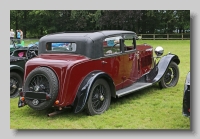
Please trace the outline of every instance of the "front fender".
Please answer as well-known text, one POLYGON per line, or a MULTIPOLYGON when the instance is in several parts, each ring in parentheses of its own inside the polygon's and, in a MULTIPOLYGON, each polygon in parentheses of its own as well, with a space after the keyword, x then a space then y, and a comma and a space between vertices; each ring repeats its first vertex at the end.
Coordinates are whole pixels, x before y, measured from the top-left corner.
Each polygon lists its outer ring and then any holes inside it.
MULTIPOLYGON (((81 111, 84 107, 87 101, 89 94, 91 88, 94 82, 97 78, 102 78, 106 79, 111 87, 111 91, 112 90, 114 89, 114 85, 112 80, 110 76, 104 72, 100 71, 95 71, 90 73, 84 78, 84 79, 81 84, 78 90, 75 100, 73 104, 74 113, 77 113, 81 111)), ((113 90, 112 92, 114 92, 113 90)))
POLYGON ((183 101, 182 112, 184 116, 189 117, 190 117, 190 73, 189 71, 186 77, 184 86, 183 97, 183 101))
POLYGON ((160 81, 162 77, 163 77, 171 62, 173 61, 178 65, 180 62, 179 57, 176 55, 172 54, 168 54, 168 55, 163 56, 160 60, 156 66, 158 70, 158 73, 155 78, 154 78, 152 83, 154 83, 160 81))

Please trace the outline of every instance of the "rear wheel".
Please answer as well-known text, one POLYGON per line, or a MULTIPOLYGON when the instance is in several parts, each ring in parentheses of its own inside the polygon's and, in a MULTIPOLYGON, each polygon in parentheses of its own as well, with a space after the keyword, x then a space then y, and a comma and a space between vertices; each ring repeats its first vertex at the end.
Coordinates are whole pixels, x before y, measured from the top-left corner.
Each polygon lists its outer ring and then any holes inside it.
POLYGON ((171 62, 165 74, 159 83, 160 87, 163 88, 173 87, 176 86, 177 82, 178 84, 179 76, 179 70, 178 66, 175 62, 171 62))
POLYGON ((48 108, 52 106, 54 103, 58 93, 58 82, 57 78, 55 74, 51 69, 44 67, 39 67, 41 68, 37 68, 30 72, 30 73, 27 77, 26 82, 25 80, 24 91, 27 93, 29 93, 25 91, 33 91, 38 93, 40 92, 44 92, 51 96, 51 98, 47 100, 40 100, 40 101, 36 99, 31 99, 25 98, 26 103, 33 109, 38 110, 43 110, 48 108))
POLYGON ((88 100, 86 106, 87 113, 90 115, 97 115, 101 114, 106 111, 109 107, 110 105, 111 97, 110 88, 107 82, 103 79, 97 79, 92 86, 90 92, 88 100))
POLYGON ((13 98, 19 96, 19 90, 18 92, 19 87, 22 87, 22 78, 19 74, 15 72, 11 72, 10 75, 10 98, 13 98))

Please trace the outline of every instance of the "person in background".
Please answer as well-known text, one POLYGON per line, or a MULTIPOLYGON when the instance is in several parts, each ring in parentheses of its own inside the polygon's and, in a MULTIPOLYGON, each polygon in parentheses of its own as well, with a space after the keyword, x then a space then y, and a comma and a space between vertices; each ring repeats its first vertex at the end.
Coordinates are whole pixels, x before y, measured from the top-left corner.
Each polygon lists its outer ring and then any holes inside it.
POLYGON ((20 39, 21 35, 20 34, 20 30, 17 30, 17 40, 19 45, 21 43, 20 39))
POLYGON ((10 31, 10 40, 13 40, 15 35, 15 33, 12 28, 10 31))
POLYGON ((23 32, 20 28, 20 33, 21 45, 24 46, 23 33, 23 32))
POLYGON ((20 39, 23 40, 23 32, 20 28, 19 32, 20 30, 20 39))

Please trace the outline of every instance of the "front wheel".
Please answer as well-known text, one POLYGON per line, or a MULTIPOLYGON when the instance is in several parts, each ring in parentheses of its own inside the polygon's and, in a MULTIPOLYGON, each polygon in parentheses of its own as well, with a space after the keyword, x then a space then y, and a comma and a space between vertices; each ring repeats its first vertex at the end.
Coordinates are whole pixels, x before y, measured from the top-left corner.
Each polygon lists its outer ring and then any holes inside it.
POLYGON ((97 79, 92 86, 90 92, 88 100, 86 106, 87 113, 92 116, 93 115, 99 115, 103 113, 108 109, 110 105, 111 97, 110 88, 107 82, 103 79, 97 79))
POLYGON ((174 87, 178 83, 179 77, 179 70, 178 66, 175 62, 171 62, 165 74, 162 78, 160 82, 159 81, 159 86, 162 88, 174 87))

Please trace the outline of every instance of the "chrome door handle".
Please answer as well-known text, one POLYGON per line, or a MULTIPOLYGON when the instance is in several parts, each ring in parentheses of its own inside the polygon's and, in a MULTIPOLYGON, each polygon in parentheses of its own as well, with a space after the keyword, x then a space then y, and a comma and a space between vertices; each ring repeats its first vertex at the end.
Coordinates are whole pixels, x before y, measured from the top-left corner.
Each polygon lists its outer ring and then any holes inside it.
POLYGON ((102 61, 102 64, 107 64, 107 62, 106 61, 102 61))

